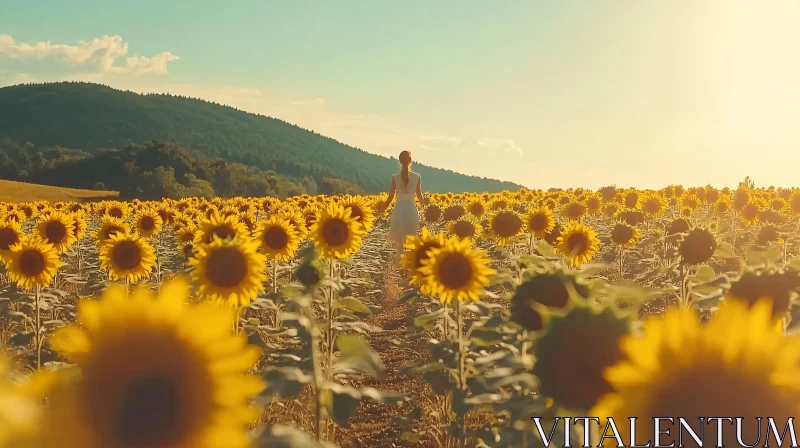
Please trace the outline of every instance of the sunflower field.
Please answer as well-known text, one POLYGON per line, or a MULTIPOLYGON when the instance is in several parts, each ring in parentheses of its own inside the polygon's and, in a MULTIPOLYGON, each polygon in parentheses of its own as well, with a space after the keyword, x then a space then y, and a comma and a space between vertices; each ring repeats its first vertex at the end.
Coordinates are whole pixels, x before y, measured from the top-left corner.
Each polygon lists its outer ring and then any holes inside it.
MULTIPOLYGON (((754 425, 743 427, 744 441, 756 438, 755 416, 770 416, 781 422, 800 413, 800 313, 795 302, 800 286, 800 189, 757 188, 749 179, 735 189, 671 186, 655 191, 615 188, 428 195, 429 204, 419 209, 423 229, 401 248, 389 247, 387 196, 316 196, 138 201, 0 203, 0 447, 132 448, 357 447, 545 447, 532 417, 541 417, 552 438, 600 441, 603 422, 596 429, 553 425, 565 416, 613 417, 617 424, 660 417, 740 416, 754 425)), ((654 437, 652 424, 637 429, 644 442, 654 437)), ((705 431, 710 445, 717 433, 705 431)))

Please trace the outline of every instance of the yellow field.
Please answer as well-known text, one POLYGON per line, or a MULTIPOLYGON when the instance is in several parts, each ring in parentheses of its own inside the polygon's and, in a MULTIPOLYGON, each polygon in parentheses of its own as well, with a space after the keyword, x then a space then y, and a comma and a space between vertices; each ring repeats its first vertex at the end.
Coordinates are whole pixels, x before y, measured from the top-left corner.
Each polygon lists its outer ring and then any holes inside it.
POLYGON ((69 201, 75 201, 79 202, 84 201, 102 199, 109 199, 118 197, 119 192, 74 189, 62 187, 58 187, 5 180, 0 180, 0 202, 5 202, 16 203, 28 201, 46 201, 50 202, 69 201))
MULTIPOLYGON (((800 270, 800 189, 760 189, 747 182, 734 189, 668 187, 653 191, 622 189, 505 192, 497 194, 431 194, 419 213, 423 231, 409 238, 398 264, 388 240, 390 210, 385 195, 356 197, 229 198, 120 202, 0 202, 0 333, 9 365, 0 384, 0 447, 289 447, 542 447, 533 417, 540 417, 547 437, 556 416, 613 417, 623 445, 629 445, 628 417, 640 417, 639 444, 654 437, 652 417, 684 417, 696 432, 698 417, 744 417, 744 440, 754 439, 755 416, 773 417, 779 428, 800 412, 800 344, 796 336, 800 270)), ((724 446, 736 446, 736 431, 725 429, 724 446)), ((584 437, 582 427, 569 428, 573 445, 584 437)), ((558 424, 553 446, 562 446, 565 428, 558 424)), ((711 446, 717 431, 707 430, 703 446, 711 446)))

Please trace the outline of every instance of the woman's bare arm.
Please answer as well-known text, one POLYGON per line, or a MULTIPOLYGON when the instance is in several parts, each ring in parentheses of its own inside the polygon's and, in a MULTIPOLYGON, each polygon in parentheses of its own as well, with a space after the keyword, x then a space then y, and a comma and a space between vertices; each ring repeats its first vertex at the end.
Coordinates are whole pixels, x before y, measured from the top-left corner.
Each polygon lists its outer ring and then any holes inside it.
POLYGON ((393 175, 391 182, 389 194, 388 198, 385 202, 383 207, 384 209, 388 207, 392 202, 395 196, 396 192, 396 190, 395 179, 393 175))
POLYGON ((420 178, 417 184, 416 189, 416 196, 419 201, 423 206, 428 204, 428 199, 423 197, 421 187, 421 178, 420 178))

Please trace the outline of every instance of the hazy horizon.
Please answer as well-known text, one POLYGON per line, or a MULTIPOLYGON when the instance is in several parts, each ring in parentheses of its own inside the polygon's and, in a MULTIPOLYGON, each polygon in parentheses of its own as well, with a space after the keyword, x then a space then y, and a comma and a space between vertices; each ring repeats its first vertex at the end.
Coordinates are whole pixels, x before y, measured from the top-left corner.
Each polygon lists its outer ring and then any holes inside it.
POLYGON ((620 186, 657 189, 669 184, 734 186, 749 174, 758 186, 799 186, 794 169, 800 162, 800 84, 800 3, 782 0, 760 5, 743 0, 595 3, 573 1, 492 5, 476 1, 407 2, 403 4, 241 1, 221 6, 211 1, 97 5, 83 0, 72 2, 34 1, 16 5, 0 18, 0 86, 29 82, 83 80, 143 93, 169 93, 195 97, 278 118, 373 153, 394 157, 407 148, 419 163, 473 175, 511 181, 531 188, 620 186))

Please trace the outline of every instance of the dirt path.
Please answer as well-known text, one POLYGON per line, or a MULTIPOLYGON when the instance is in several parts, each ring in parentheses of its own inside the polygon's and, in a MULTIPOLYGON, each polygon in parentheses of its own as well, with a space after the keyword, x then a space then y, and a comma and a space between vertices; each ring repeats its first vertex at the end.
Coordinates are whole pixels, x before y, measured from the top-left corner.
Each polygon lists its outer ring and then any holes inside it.
MULTIPOLYGON (((384 378, 364 380, 360 385, 384 391, 391 391, 409 395, 422 395, 429 392, 424 380, 417 375, 411 376, 399 373, 405 363, 425 357, 427 336, 413 325, 413 321, 416 311, 413 306, 397 301, 404 294, 398 272, 389 271, 384 275, 383 293, 376 304, 383 307, 381 312, 368 318, 368 322, 385 330, 371 335, 369 342, 380 355, 385 367, 384 378)), ((382 405, 370 401, 362 403, 352 420, 352 426, 340 434, 339 442, 342 447, 363 448, 415 447, 436 446, 431 443, 413 443, 401 440, 402 433, 407 429, 394 422, 396 417, 407 415, 420 405, 420 401, 415 399, 398 406, 382 405)))

